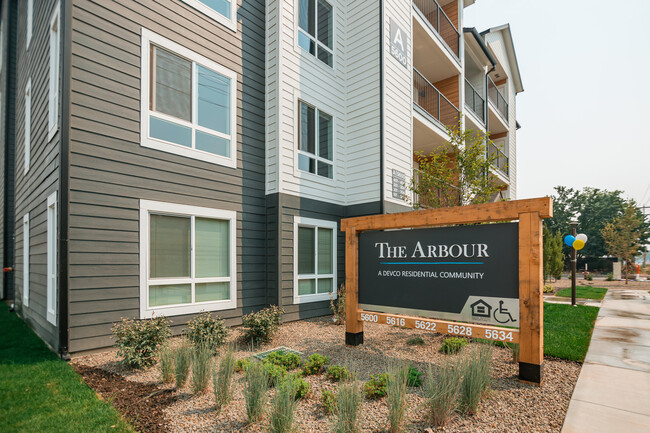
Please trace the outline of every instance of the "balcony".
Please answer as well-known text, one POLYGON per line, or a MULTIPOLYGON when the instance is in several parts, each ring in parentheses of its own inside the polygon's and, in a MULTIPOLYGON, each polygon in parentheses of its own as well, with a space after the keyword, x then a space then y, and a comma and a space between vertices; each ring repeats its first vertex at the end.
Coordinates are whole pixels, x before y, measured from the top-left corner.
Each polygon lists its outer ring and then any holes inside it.
POLYGON ((414 0, 413 4, 423 20, 438 34, 450 52, 459 60, 459 45, 460 37, 458 31, 443 9, 436 0, 414 0))
POLYGON ((497 112, 505 119, 506 125, 509 119, 508 108, 508 104, 506 99, 490 77, 488 77, 488 98, 491 103, 495 105, 497 112))
POLYGON ((508 158, 503 151, 493 144, 488 144, 486 151, 488 158, 494 158, 493 165, 496 170, 501 174, 507 178, 509 174, 508 165, 508 158))
POLYGON ((485 124, 485 102, 484 98, 480 96, 479 92, 474 88, 470 82, 466 78, 465 83, 465 104, 471 111, 474 114, 485 124))
POLYGON ((458 125, 459 114, 459 110, 432 84, 417 70, 413 68, 414 101, 414 105, 428 114, 428 117, 444 129, 445 126, 452 127, 458 125))

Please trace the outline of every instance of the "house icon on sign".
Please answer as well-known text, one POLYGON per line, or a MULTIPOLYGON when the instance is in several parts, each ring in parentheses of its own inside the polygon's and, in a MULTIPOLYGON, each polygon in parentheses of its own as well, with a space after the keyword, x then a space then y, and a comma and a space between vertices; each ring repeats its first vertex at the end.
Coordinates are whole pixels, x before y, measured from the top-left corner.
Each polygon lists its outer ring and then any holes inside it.
POLYGON ((470 305, 472 312, 472 316, 481 317, 487 317, 487 318, 491 317, 491 313, 492 307, 484 300, 481 299, 470 305))

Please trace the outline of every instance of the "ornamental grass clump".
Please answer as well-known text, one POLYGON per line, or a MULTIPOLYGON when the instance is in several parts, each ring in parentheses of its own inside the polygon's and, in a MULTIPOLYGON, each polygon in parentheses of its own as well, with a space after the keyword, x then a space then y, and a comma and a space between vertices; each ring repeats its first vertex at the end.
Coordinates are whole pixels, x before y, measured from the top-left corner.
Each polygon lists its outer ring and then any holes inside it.
POLYGON ((192 389, 195 394, 203 393, 207 389, 212 369, 212 348, 204 344, 193 347, 191 367, 192 372, 191 381, 192 389))
POLYGON ((176 388, 181 389, 185 384, 189 375, 192 355, 192 349, 187 341, 183 341, 174 351, 174 371, 176 386, 176 388))
POLYGON ((297 399, 295 398, 297 389, 297 383, 294 376, 288 376, 278 384, 274 397, 272 401, 272 406, 269 418, 269 423, 267 431, 270 433, 289 433, 295 431, 295 410, 297 406, 297 399))
POLYGON ((454 416, 458 408, 458 403, 460 396, 460 392, 462 373, 459 367, 449 362, 446 362, 435 370, 429 365, 425 378, 424 389, 426 399, 425 406, 428 410, 428 414, 433 424, 437 427, 444 427, 454 416))
POLYGON ((169 344, 164 344, 160 349, 158 353, 160 372, 163 383, 172 383, 174 380, 174 353, 169 344))
POLYGON ((477 346, 461 360, 463 378, 461 386, 461 408, 464 414, 472 414, 476 413, 482 397, 488 390, 491 382, 491 363, 493 348, 491 345, 483 344, 477 346))
POLYGON ((218 411, 230 402, 232 396, 231 389, 232 379, 235 369, 235 357, 232 348, 229 348, 220 360, 218 369, 215 370, 213 381, 214 394, 216 407, 218 411))
POLYGON ((112 331, 116 339, 115 347, 118 346, 118 355, 123 357, 123 363, 132 368, 138 369, 150 366, 155 363, 155 356, 158 347, 166 341, 171 336, 171 332, 169 328, 170 322, 167 318, 162 316, 149 319, 135 320, 123 318, 121 322, 113 324, 112 331))
POLYGON ((279 328, 281 317, 284 312, 281 308, 273 305, 257 312, 242 316, 242 325, 244 329, 244 340, 253 344, 257 344, 270 341, 273 335, 279 328))
POLYGON ((342 384, 339 388, 337 395, 337 406, 336 417, 332 429, 334 433, 356 433, 358 430, 357 426, 359 413, 362 401, 362 392, 358 383, 355 381, 342 384))
POLYGON ((222 346, 228 335, 228 329, 225 325, 225 321, 221 318, 217 316, 213 316, 208 312, 203 312, 187 323, 187 328, 182 332, 195 347, 206 346, 210 348, 213 354, 216 354, 218 348, 222 346))
POLYGON ((388 411, 388 419, 391 433, 400 433, 403 429, 403 424, 407 406, 406 397, 406 392, 409 375, 409 368, 406 364, 392 363, 389 365, 386 392, 388 411))
POLYGON ((246 382, 244 390, 244 398, 247 416, 249 423, 253 423, 259 421, 263 415, 266 402, 266 393, 269 387, 268 377, 264 368, 264 364, 260 362, 253 362, 245 372, 246 382))

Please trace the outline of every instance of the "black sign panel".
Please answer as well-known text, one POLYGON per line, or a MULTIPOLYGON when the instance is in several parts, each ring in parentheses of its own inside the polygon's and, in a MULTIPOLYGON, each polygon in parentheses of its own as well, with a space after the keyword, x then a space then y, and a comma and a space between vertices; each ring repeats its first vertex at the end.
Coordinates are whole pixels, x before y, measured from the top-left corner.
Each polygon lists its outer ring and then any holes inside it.
POLYGON ((371 231, 361 233, 359 239, 359 302, 362 307, 371 307, 390 312, 426 311, 442 313, 439 318, 459 319, 516 326, 518 321, 518 223, 497 224, 390 231, 371 231))

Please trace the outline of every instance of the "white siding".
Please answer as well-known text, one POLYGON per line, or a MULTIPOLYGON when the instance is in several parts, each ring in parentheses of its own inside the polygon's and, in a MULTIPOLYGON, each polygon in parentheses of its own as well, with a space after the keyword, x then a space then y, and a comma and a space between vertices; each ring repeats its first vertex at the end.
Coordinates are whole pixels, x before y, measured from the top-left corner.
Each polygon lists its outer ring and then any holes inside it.
POLYGON ((281 17, 278 13, 279 5, 277 1, 273 0, 267 0, 266 5, 266 59, 265 86, 266 98, 265 102, 266 108, 266 123, 265 127, 266 143, 266 164, 265 168, 266 176, 266 194, 277 193, 279 188, 278 175, 278 159, 277 144, 279 139, 278 134, 278 106, 277 102, 279 89, 278 80, 280 65, 278 41, 278 32, 281 17))

